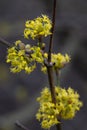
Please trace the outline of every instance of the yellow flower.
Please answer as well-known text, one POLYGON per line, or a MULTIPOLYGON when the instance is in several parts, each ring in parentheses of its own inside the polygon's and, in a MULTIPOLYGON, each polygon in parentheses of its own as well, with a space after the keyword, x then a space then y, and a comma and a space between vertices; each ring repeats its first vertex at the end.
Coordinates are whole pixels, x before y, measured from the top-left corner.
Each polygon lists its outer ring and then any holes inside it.
MULTIPOLYGON (((63 55, 60 53, 54 54, 56 53, 52 53, 51 55, 52 57, 51 61, 54 65, 53 66, 54 70, 57 69, 62 69, 66 64, 70 62, 70 58, 68 54, 63 55)), ((44 73, 48 72, 47 71, 47 69, 45 65, 43 64, 41 67, 41 71, 44 73)), ((45 52, 43 56, 45 60, 46 59, 48 58, 48 54, 46 53, 45 52)))
POLYGON ((28 39, 30 37, 33 39, 38 38, 42 36, 46 36, 45 37, 51 34, 51 30, 52 26, 51 20, 47 17, 49 16, 43 15, 40 17, 38 17, 33 20, 30 20, 26 21, 25 25, 24 36, 24 37, 28 39))
MULTIPOLYGON (((30 73, 36 68, 36 63, 32 62, 34 63, 31 62, 36 60, 28 57, 30 56, 28 55, 26 55, 25 49, 21 48, 23 49, 19 48, 18 49, 18 45, 22 42, 20 41, 16 41, 15 46, 10 48, 8 48, 7 54, 8 52, 7 59, 7 63, 11 63, 11 69, 10 67, 11 72, 16 73, 17 73, 23 70, 27 73, 29 74, 30 73)), ((29 47, 26 48, 28 48, 30 47, 27 45, 25 45, 29 47)))
POLYGON ((27 73, 29 74, 30 73, 36 68, 36 63, 38 63, 43 64, 44 62, 44 58, 40 47, 36 46, 31 46, 28 44, 24 45, 24 47, 19 46, 22 42, 19 40, 18 40, 13 47, 9 48, 8 49, 7 54, 8 52, 7 57, 7 63, 11 63, 11 69, 10 67, 11 72, 15 73, 19 72, 23 70, 27 73))
POLYGON ((40 63, 43 63, 44 61, 44 60, 40 47, 34 46, 32 48, 31 46, 31 51, 33 51, 33 53, 31 54, 32 60, 33 58, 36 62, 40 63))
POLYGON ((82 102, 79 99, 79 94, 73 90, 73 89, 69 87, 67 90, 63 88, 61 88, 58 86, 59 87, 55 87, 56 99, 56 103, 55 105, 52 101, 51 94, 49 88, 47 88, 47 87, 42 90, 41 95, 41 96, 37 98, 37 101, 40 103, 40 107, 36 115, 36 117, 40 122, 41 120, 41 124, 42 128, 47 129, 56 124, 60 123, 60 121, 58 121, 58 116, 59 114, 61 118, 64 119, 70 119, 74 117, 76 113, 80 108, 82 106, 82 102))
POLYGON ((26 66, 25 68, 25 72, 29 74, 30 72, 31 74, 32 70, 33 72, 36 67, 36 64, 35 64, 31 66, 26 66))
POLYGON ((54 67, 60 69, 64 67, 68 62, 69 64, 70 58, 67 53, 65 56, 60 53, 57 54, 52 54, 52 62, 55 63, 54 67))

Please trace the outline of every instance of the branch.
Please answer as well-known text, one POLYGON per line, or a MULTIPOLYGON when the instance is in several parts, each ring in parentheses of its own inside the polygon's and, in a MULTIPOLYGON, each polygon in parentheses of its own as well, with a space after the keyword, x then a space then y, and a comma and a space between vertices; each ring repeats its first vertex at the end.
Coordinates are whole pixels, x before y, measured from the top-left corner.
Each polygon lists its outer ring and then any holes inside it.
POLYGON ((18 121, 16 121, 15 125, 20 128, 24 130, 30 130, 27 128, 22 124, 18 121))
POLYGON ((0 37, 0 43, 1 43, 7 46, 8 47, 12 46, 11 45, 11 43, 7 42, 7 41, 0 37))
POLYGON ((47 69, 48 77, 50 89, 51 93, 52 101, 55 105, 56 104, 56 100, 55 89, 54 85, 53 72, 53 63, 50 62, 50 64, 46 59, 45 64, 45 65, 47 69))
POLYGON ((45 63, 47 68, 48 74, 48 78, 51 92, 53 104, 54 102, 56 105, 56 102, 55 89, 53 76, 53 63, 51 63, 51 57, 53 42, 54 28, 55 24, 55 20, 56 8, 56 0, 53 0, 53 8, 52 21, 52 31, 51 29, 52 35, 50 37, 49 49, 48 54, 48 61, 45 63))
POLYGON ((50 37, 49 49, 48 54, 48 62, 51 62, 51 55, 53 44, 53 40, 54 32, 55 22, 56 10, 56 0, 53 0, 53 7, 52 20, 52 27, 51 31, 52 35, 50 37))
MULTIPOLYGON (((52 31, 51 29, 52 35, 50 36, 50 40, 48 54, 48 59, 47 63, 45 63, 47 68, 48 76, 48 77, 50 88, 52 99, 52 101, 55 105, 56 103, 56 98, 55 89, 53 75, 53 63, 51 61, 51 56, 53 44, 53 40, 54 32, 55 23, 56 9, 56 0, 53 0, 53 8, 52 21, 52 31)), ((56 126, 57 130, 61 130, 61 124, 57 124, 56 126)), ((59 120, 61 120, 59 116, 58 119, 59 120)), ((57 76, 58 76, 58 75, 57 74, 57 76)))

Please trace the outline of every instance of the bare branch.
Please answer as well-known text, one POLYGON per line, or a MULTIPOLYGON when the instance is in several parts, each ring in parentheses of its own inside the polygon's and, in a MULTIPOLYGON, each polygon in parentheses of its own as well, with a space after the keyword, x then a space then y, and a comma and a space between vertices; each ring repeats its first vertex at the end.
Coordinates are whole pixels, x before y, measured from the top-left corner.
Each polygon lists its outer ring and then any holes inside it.
POLYGON ((52 27, 51 31, 52 35, 50 37, 49 49, 48 54, 48 62, 51 62, 51 54, 53 45, 53 41, 54 31, 55 23, 56 11, 56 0, 53 0, 53 8, 52 21, 52 27))
POLYGON ((24 130, 30 130, 26 127, 21 123, 17 120, 15 124, 16 126, 24 130))
POLYGON ((0 36, 0 43, 1 43, 7 46, 8 47, 12 46, 10 45, 12 44, 2 38, 0 36))
MULTIPOLYGON (((50 36, 50 40, 48 54, 48 61, 46 65, 48 74, 48 77, 50 88, 52 99, 52 101, 55 105, 56 103, 56 98, 55 89, 53 75, 53 64, 51 62, 51 56, 53 44, 53 40, 54 32, 55 22, 56 10, 56 6, 57 0, 53 0, 53 8, 52 21, 52 30, 51 28, 52 35, 50 36)), ((61 130, 61 124, 57 124, 56 126, 57 130, 61 130)), ((58 120, 60 120, 60 117, 58 117, 58 120)), ((57 76, 58 76, 58 75, 57 74, 57 76)))

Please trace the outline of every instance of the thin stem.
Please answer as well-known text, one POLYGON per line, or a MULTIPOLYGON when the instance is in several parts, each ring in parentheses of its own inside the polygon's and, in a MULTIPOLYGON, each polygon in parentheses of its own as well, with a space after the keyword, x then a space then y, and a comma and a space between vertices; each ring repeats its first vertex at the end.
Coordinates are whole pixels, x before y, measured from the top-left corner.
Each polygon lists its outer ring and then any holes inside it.
MULTIPOLYGON (((62 130, 61 125, 61 123, 58 123, 56 126, 57 130, 62 130)), ((58 120, 60 121, 59 118, 58 120)))
POLYGON ((50 37, 49 49, 48 54, 48 62, 51 62, 51 55, 53 44, 53 38, 54 32, 55 22, 56 10, 56 0, 53 0, 53 12, 52 17, 53 15, 52 20, 52 27, 51 31, 52 35, 50 37))
POLYGON ((42 38, 41 35, 38 39, 39 43, 42 43, 42 38))
POLYGON ((8 47, 12 46, 11 45, 11 43, 7 42, 7 41, 0 37, 0 43, 1 43, 7 46, 8 47))
POLYGON ((60 84, 59 79, 60 70, 56 69, 55 69, 56 77, 56 83, 59 87, 60 84))
POLYGON ((53 64, 51 62, 51 57, 53 42, 54 28, 55 24, 55 20, 56 8, 56 0, 53 0, 53 7, 52 20, 52 31, 51 29, 52 35, 50 37, 49 49, 48 54, 48 61, 46 65, 48 73, 48 78, 51 92, 53 104, 54 102, 56 104, 55 89, 54 85, 53 72, 53 64))
MULTIPOLYGON (((50 40, 48 54, 48 60, 46 64, 48 75, 48 77, 50 88, 52 99, 52 101, 55 105, 56 103, 56 98, 55 89, 53 75, 53 63, 51 61, 51 56, 53 45, 53 40, 54 32, 55 22, 56 8, 56 0, 53 0, 53 8, 52 21, 52 31, 51 29, 52 35, 50 36, 50 40)), ((56 126, 57 130, 61 130, 61 124, 57 124, 56 126)), ((60 120, 60 117, 58 117, 58 120, 60 120)), ((57 76, 58 76, 58 75, 57 74, 57 76)))
POLYGON ((16 121, 15 125, 20 128, 24 130, 30 130, 18 121, 16 121))
POLYGON ((42 37, 39 37, 38 40, 40 48, 41 47, 42 39, 42 37))
POLYGON ((55 91, 54 83, 53 74, 53 67, 52 66, 48 66, 47 69, 49 82, 51 94, 52 98, 52 102, 55 104, 56 104, 56 100, 55 91))
MULTIPOLYGON (((56 78, 57 81, 56 82, 58 87, 60 85, 59 78, 59 71, 60 70, 56 69, 55 68, 56 78)), ((61 126, 61 119, 60 115, 59 114, 57 118, 58 120, 59 121, 60 121, 60 123, 57 124, 56 126, 57 130, 62 130, 61 126)))

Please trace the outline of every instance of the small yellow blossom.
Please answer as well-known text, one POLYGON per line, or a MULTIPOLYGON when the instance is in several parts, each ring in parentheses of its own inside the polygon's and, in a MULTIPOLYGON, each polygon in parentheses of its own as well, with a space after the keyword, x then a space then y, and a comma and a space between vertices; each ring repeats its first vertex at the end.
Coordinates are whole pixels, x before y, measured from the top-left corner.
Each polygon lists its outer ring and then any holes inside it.
MULTIPOLYGON (((54 64, 53 67, 55 69, 62 69, 66 64, 70 62, 70 58, 68 54, 63 55, 60 53, 54 54, 56 53, 53 53, 51 54, 52 58, 51 62, 54 64)), ((47 71, 47 69, 45 65, 43 64, 41 67, 41 71, 44 73, 48 72, 47 71)), ((46 53, 44 53, 44 59, 47 59, 48 58, 48 54, 46 53)))
POLYGON ((30 20, 26 21, 25 25, 24 36, 24 37, 28 39, 30 37, 34 40, 36 38, 38 38, 42 36, 46 36, 45 37, 51 34, 51 30, 52 26, 51 20, 47 17, 49 16, 43 15, 40 17, 38 17, 33 20, 30 20))
POLYGON ((33 53, 31 54, 32 60, 33 58, 36 62, 40 63, 43 63, 44 61, 44 60, 40 47, 34 46, 32 48, 31 46, 31 51, 33 51, 33 53))
POLYGON ((17 46, 17 48, 21 49, 19 50, 24 50, 25 49, 25 45, 22 41, 18 40, 15 42, 15 46, 17 46))
POLYGON ((47 87, 43 89, 41 93, 41 96, 37 98, 37 100, 40 104, 40 107, 36 115, 36 117, 40 122, 41 120, 41 124, 42 128, 47 129, 56 124, 61 123, 58 120, 58 115, 63 119, 72 119, 75 115, 78 110, 79 110, 82 105, 82 103, 79 99, 79 94, 73 90, 73 89, 69 87, 67 90, 63 88, 57 87, 55 87, 56 99, 56 104, 52 103, 51 93, 50 92, 49 87, 48 89, 47 87))
POLYGON ((14 46, 10 48, 8 48, 7 54, 8 52, 7 59, 7 63, 11 63, 11 69, 10 67, 11 72, 16 73, 17 73, 23 70, 27 73, 31 73, 36 67, 36 63, 32 63, 31 60, 31 58, 29 58, 29 54, 27 57, 25 50, 26 49, 22 49, 18 48, 18 47, 21 42, 22 41, 16 41, 15 46, 14 46))
POLYGON ((15 43, 16 47, 17 46, 21 43, 21 40, 17 40, 15 43))
POLYGON ((60 53, 56 54, 52 54, 52 62, 56 64, 54 65, 56 69, 57 68, 60 69, 64 67, 68 62, 69 64, 70 58, 67 53, 66 55, 65 53, 65 56, 60 53))
POLYGON ((11 72, 15 73, 19 72, 23 70, 27 73, 29 74, 30 73, 36 68, 36 62, 42 64, 44 63, 44 58, 40 47, 36 46, 31 46, 28 44, 24 45, 24 48, 20 46, 19 46, 22 42, 19 40, 18 40, 13 47, 8 48, 7 55, 7 63, 11 63, 11 69, 10 67, 11 72))

